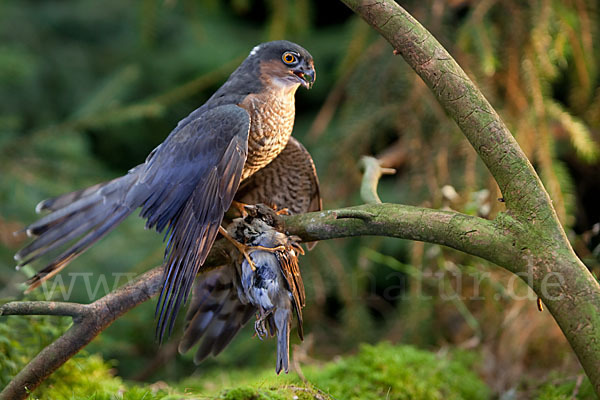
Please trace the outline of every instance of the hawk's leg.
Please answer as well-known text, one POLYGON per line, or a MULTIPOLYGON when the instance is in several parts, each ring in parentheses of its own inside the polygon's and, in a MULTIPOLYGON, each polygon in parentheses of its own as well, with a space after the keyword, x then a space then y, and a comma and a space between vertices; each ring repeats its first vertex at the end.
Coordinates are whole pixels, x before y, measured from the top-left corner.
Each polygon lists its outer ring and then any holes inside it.
POLYGON ((289 209, 287 208, 283 208, 278 210, 276 209, 275 208, 276 215, 290 215, 289 209))
POLYGON ((284 245, 281 245, 273 248, 260 246, 249 246, 239 242, 230 235, 224 228, 220 226, 218 231, 237 248, 239 252, 243 255, 253 271, 257 270, 254 261, 250 258, 250 253, 257 250, 266 251, 274 253, 278 251, 282 251, 286 249, 284 245))
POLYGON ((248 204, 234 200, 231 205, 236 209, 238 210, 242 218, 244 218, 248 216, 248 213, 245 208, 248 204))

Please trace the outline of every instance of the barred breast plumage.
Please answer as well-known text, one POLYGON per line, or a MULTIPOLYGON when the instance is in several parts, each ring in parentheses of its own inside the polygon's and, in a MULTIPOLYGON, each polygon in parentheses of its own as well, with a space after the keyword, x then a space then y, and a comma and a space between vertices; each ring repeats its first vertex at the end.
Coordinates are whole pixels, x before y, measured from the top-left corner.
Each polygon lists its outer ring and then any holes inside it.
POLYGON ((242 180, 247 178, 268 164, 283 151, 291 135, 293 129, 295 113, 294 93, 284 93, 268 92, 260 95, 248 95, 241 106, 249 112, 251 120, 248 143, 248 154, 242 175, 242 180))
POLYGON ((291 214, 298 214, 313 211, 318 211, 322 209, 318 179, 315 166, 310 155, 303 145, 291 136, 284 150, 269 164, 258 171, 242 183, 235 197, 237 201, 248 204, 254 204, 263 203, 279 209, 287 208, 291 214))

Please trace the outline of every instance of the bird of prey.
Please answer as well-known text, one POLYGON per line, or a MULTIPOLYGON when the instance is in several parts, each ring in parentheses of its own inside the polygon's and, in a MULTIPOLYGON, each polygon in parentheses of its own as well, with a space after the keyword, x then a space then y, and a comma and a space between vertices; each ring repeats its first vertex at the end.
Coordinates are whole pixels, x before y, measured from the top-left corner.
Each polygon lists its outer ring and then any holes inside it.
POLYGON ((37 239, 14 255, 20 266, 28 264, 59 249, 66 249, 50 260, 42 270, 28 281, 31 290, 57 273, 71 261, 113 229, 137 208, 141 208, 140 216, 147 220, 146 227, 165 233, 166 246, 163 284, 157 306, 157 336, 161 341, 168 325, 170 333, 181 304, 185 302, 195 277, 204 262, 217 235, 224 214, 230 206, 240 183, 273 161, 286 146, 292 132, 295 114, 294 95, 299 86, 310 88, 315 78, 313 58, 307 50, 290 41, 275 41, 258 45, 207 102, 178 123, 166 140, 153 150, 144 163, 131 169, 128 174, 108 182, 41 202, 36 210, 52 212, 26 228, 26 232, 37 239))
POLYGON ((289 237, 280 231, 274 211, 265 205, 260 204, 255 206, 246 206, 248 213, 245 218, 236 218, 227 228, 228 234, 235 240, 248 246, 244 250, 250 255, 248 260, 242 257, 237 251, 231 255, 232 262, 202 275, 202 280, 195 285, 191 304, 187 314, 187 326, 179 347, 180 352, 186 352, 199 341, 202 341, 193 360, 198 363, 211 354, 216 355, 228 344, 254 313, 258 316, 254 326, 257 337, 277 336, 277 354, 276 371, 279 375, 282 369, 287 373, 289 369, 289 338, 293 316, 297 316, 299 337, 303 340, 302 319, 302 309, 305 304, 305 293, 297 259, 298 255, 304 253, 298 242, 299 238, 289 237))

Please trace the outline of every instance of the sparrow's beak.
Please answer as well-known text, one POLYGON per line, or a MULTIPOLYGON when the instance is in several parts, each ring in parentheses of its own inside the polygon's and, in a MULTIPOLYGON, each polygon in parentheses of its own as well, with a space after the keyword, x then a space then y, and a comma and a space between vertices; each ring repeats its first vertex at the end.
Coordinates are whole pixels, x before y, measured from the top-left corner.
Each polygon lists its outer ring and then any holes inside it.
POLYGON ((297 68, 292 71, 298 78, 300 78, 301 83, 305 88, 310 89, 315 81, 315 71, 313 65, 307 65, 303 61, 297 68))

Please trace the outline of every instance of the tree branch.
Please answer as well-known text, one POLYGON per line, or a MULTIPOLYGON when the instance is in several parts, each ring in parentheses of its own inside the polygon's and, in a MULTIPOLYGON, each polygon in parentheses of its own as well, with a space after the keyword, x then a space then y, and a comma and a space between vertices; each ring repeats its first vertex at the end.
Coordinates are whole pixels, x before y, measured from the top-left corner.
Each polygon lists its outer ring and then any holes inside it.
POLYGON ((509 264, 514 258, 514 252, 511 235, 505 235, 492 221, 451 211, 445 211, 395 204, 384 203, 380 204, 370 204, 340 209, 289 216, 282 216, 286 233, 299 236, 305 241, 323 240, 337 238, 368 235, 385 236, 441 244, 491 261, 501 265, 509 264))
POLYGON ((526 274, 532 277, 528 282, 551 312, 569 341, 600 397, 600 296, 600 285, 575 254, 558 219, 549 197, 534 169, 503 122, 482 94, 441 44, 405 10, 393 0, 341 0, 378 31, 394 47, 394 54, 400 54, 430 88, 440 103, 456 122, 495 178, 502 192, 508 211, 499 215, 493 223, 498 232, 511 236, 513 257, 486 258, 514 272, 526 274), (548 277, 554 277, 554 283, 550 284, 548 277))
MULTIPOLYGON (((157 267, 140 276, 134 281, 125 285, 90 304, 36 301, 32 302, 13 302, 5 304, 0 307, 0 316, 19 315, 46 315, 69 316, 73 317, 73 324, 65 333, 44 349, 26 365, 0 393, 0 399, 5 400, 26 399, 31 391, 38 387, 45 379, 72 357, 123 314, 156 295, 161 287, 163 267, 157 267)), ((216 242, 206 262, 206 269, 217 267, 227 261, 227 248, 229 244, 222 240, 216 242)))
POLYGON ((43 315, 66 316, 77 318, 86 315, 87 309, 85 305, 75 303, 61 302, 31 301, 27 301, 25 302, 13 302, 5 304, 0 307, 0 316, 17 315, 43 315))

